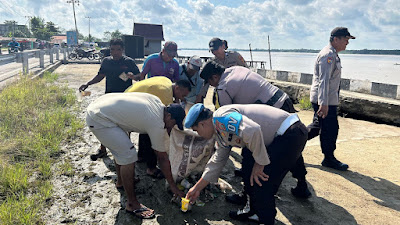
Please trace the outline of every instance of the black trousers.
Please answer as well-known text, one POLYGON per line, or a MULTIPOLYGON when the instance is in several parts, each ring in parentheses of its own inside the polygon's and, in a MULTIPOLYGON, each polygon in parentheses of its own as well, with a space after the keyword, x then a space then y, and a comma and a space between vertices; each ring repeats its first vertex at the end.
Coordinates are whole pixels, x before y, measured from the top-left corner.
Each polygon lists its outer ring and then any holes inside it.
POLYGON ((309 131, 308 140, 320 135, 320 139, 321 147, 323 154, 327 157, 332 157, 335 149, 336 149, 336 143, 338 134, 339 126, 337 115, 337 106, 328 106, 328 115, 324 118, 318 116, 317 113, 319 106, 318 104, 312 103, 313 108, 314 112, 313 122, 309 125, 307 127, 309 131))
MULTIPOLYGON (((307 173, 304 163, 304 160, 302 155, 300 155, 300 156, 296 162, 296 163, 293 168, 290 169, 290 173, 291 172, 293 177, 299 180, 305 180, 305 177, 307 173)), ((290 98, 287 98, 281 108, 283 110, 289 113, 295 113, 298 111, 296 111, 290 98)))
POLYGON ((288 171, 295 166, 303 150, 307 140, 308 134, 307 128, 299 121, 294 124, 281 136, 277 136, 267 148, 271 163, 264 167, 264 171, 269 177, 268 181, 261 181, 262 185, 261 187, 254 183, 254 186, 250 186, 250 178, 254 163, 254 159, 250 150, 246 148, 243 148, 242 153, 243 158, 242 163, 242 171, 245 191, 250 195, 250 210, 258 215, 260 223, 269 224, 274 224, 276 213, 274 195, 288 171))
POLYGON ((142 157, 146 162, 147 166, 149 169, 153 169, 156 168, 157 164, 157 157, 155 152, 152 148, 151 142, 150 138, 148 134, 139 134, 139 141, 138 146, 139 144, 138 153, 138 157, 142 157))

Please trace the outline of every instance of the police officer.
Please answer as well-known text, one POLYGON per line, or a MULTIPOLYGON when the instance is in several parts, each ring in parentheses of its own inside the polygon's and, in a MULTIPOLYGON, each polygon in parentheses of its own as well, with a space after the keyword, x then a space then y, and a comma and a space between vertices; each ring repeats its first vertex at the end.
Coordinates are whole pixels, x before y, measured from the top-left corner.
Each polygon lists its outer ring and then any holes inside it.
POLYGON ((231 67, 232 66, 239 66, 248 67, 244 59, 238 52, 234 51, 226 51, 227 47, 224 43, 227 45, 227 42, 222 40, 218 38, 212 38, 209 43, 209 49, 214 56, 213 60, 227 68, 231 67))
POLYGON ((309 132, 309 140, 316 136, 320 135, 321 148, 324 155, 323 166, 343 171, 348 170, 348 165, 341 162, 335 158, 334 154, 339 127, 337 116, 337 107, 339 103, 339 94, 341 75, 341 63, 338 54, 341 51, 345 50, 350 38, 351 40, 356 38, 350 34, 347 28, 343 27, 336 27, 331 32, 330 43, 320 51, 316 59, 312 85, 310 91, 310 98, 315 114, 314 112, 313 122, 308 126, 309 132))
POLYGON ((216 135, 218 143, 218 148, 207 164, 201 179, 190 189, 186 196, 192 202, 197 199, 201 191, 211 182, 217 182, 220 173, 229 158, 231 147, 242 147, 242 164, 244 187, 249 196, 249 201, 243 210, 232 211, 228 214, 231 218, 245 221, 249 220, 265 224, 273 224, 276 213, 274 195, 288 171, 295 165, 303 150, 307 140, 307 129, 300 121, 297 114, 290 114, 284 111, 270 106, 258 104, 240 105, 235 104, 223 106, 213 113, 199 102, 190 109, 185 120, 185 128, 191 128, 204 138, 209 139, 216 135))
MULTIPOLYGON (((222 66, 212 61, 207 63, 203 69, 200 76, 211 85, 215 87, 214 100, 214 104, 217 109, 221 106, 232 104, 264 104, 279 108, 287 112, 292 113, 296 113, 293 104, 288 95, 277 87, 271 84, 258 74, 246 68, 238 66, 231 67, 226 69, 222 66)), ((301 198, 307 198, 311 196, 311 193, 308 189, 305 177, 307 173, 304 163, 304 159, 301 155, 295 165, 291 170, 292 174, 298 181, 297 187, 291 190, 294 196, 301 198)), ((246 195, 236 195, 227 196, 227 201, 239 204, 245 204, 246 200, 246 195)))

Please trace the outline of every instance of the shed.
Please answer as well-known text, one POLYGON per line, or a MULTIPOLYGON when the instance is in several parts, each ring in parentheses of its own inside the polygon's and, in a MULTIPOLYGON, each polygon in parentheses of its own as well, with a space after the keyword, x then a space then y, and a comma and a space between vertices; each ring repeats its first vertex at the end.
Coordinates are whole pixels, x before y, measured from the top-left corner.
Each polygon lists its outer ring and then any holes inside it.
POLYGON ((148 55, 162 51, 161 50, 161 42, 164 41, 163 30, 163 26, 161 25, 156 24, 134 23, 134 26, 133 35, 140 36, 144 37, 144 55, 148 55))

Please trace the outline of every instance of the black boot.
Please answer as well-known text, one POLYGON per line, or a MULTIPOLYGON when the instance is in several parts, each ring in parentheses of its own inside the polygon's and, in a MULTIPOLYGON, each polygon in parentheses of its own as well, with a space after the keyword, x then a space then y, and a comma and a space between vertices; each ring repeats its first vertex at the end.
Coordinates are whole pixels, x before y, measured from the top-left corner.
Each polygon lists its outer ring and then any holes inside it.
POLYGON ((227 201, 234 204, 241 205, 245 205, 247 202, 247 195, 244 193, 240 193, 242 194, 236 194, 228 195, 225 197, 226 201, 227 201))
POLYGON ((342 171, 346 171, 349 167, 348 165, 343 163, 338 160, 333 156, 325 156, 324 160, 322 162, 322 166, 328 167, 331 168, 342 171))
POLYGON ((308 186, 305 180, 298 180, 298 182, 296 188, 292 188, 291 191, 292 195, 298 198, 302 198, 305 199, 311 197, 312 194, 311 193, 308 188, 308 186))

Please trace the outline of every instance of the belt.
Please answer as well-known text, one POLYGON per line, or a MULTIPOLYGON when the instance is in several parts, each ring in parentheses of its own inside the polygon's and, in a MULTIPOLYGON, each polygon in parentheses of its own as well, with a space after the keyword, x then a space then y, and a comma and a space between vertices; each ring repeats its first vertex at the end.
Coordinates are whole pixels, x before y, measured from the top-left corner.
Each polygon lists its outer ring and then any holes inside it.
POLYGON ((295 113, 291 115, 284 120, 277 131, 275 136, 280 136, 284 134, 288 128, 298 121, 300 121, 300 120, 297 114, 295 113))
POLYGON ((281 97, 284 93, 282 90, 278 89, 278 90, 265 104, 272 106, 275 105, 275 104, 281 97))

